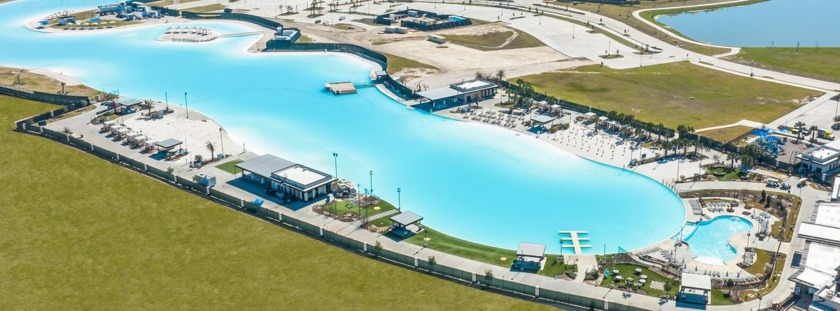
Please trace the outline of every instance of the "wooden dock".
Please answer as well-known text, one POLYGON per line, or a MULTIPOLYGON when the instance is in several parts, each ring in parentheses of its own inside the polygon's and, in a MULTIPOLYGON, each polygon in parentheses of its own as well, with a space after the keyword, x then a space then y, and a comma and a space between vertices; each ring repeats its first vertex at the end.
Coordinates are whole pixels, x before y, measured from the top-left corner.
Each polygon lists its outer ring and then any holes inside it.
POLYGON ((561 237, 561 242, 562 248, 574 248, 574 254, 578 255, 582 254, 582 248, 592 248, 591 244, 581 244, 580 241, 588 241, 591 239, 587 237, 580 237, 580 235, 588 234, 588 231, 579 231, 567 230, 563 230, 558 232, 561 234, 568 234, 570 237, 561 237), (568 246, 567 245, 563 245, 563 241, 571 241, 572 245, 568 246))
POLYGON ((325 86, 326 89, 332 92, 336 95, 353 94, 357 93, 356 89, 353 83, 349 82, 334 82, 332 83, 326 83, 325 86))

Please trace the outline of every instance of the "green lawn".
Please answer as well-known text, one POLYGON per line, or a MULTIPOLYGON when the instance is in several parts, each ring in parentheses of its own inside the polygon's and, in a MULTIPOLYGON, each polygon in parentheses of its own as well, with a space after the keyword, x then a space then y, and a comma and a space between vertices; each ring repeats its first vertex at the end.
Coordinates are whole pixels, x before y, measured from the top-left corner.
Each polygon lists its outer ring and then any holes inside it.
MULTIPOLYGON (((325 210, 339 214, 343 214, 349 211, 356 214, 359 214, 360 208, 351 200, 342 199, 344 200, 334 200, 325 206, 325 210)), ((396 209, 397 208, 385 200, 380 200, 380 202, 366 209, 364 208, 361 209, 361 215, 369 217, 388 211, 396 209)))
POLYGON ((765 266, 771 259, 772 253, 766 251, 761 249, 755 249, 756 253, 756 259, 754 263, 744 271, 754 275, 763 274, 765 270, 765 266))
POLYGON ((526 48, 543 46, 546 45, 531 35, 521 31, 514 30, 508 31, 499 31, 491 32, 479 35, 445 35, 448 42, 484 51, 526 48), (505 45, 507 40, 511 38, 514 34, 517 36, 505 45))
MULTIPOLYGON (((454 255, 474 260, 507 268, 511 267, 516 257, 516 250, 504 249, 472 242, 457 238, 432 229, 427 226, 423 226, 427 231, 425 235, 421 233, 404 240, 406 242, 421 246, 424 245, 424 236, 428 238, 428 248, 454 255)), ((556 254, 546 254, 546 258, 547 262, 544 270, 540 271, 536 274, 554 277, 567 271, 576 271, 576 265, 571 265, 555 264, 556 254)))
POLYGON ((626 279, 629 277, 634 279, 633 283, 639 281, 639 275, 635 274, 635 268, 642 268, 642 273, 648 276, 648 281, 641 288, 650 296, 657 297, 666 293, 674 297, 679 289, 679 281, 669 279, 644 267, 626 264, 620 264, 608 266, 611 276, 607 279, 605 278, 599 286, 607 288, 614 284, 616 289, 620 284, 626 284, 626 279), (664 291, 650 288, 650 283, 653 281, 670 282, 671 286, 671 291, 664 291), (612 273, 613 269, 618 269, 620 273, 619 273, 624 279, 618 282, 615 281, 615 277, 612 273))
POLYGON ((236 160, 232 160, 218 165, 215 167, 235 175, 236 174, 242 171, 234 166, 245 161, 237 159, 236 160))
POLYGON ((747 126, 739 125, 735 126, 699 132, 696 134, 721 142, 726 143, 730 142, 743 135, 751 132, 755 128, 747 126))
MULTIPOLYGON (((177 0, 163 0, 161 1, 157 1, 148 3, 147 5, 152 6, 156 6, 165 7, 171 5, 176 4, 176 1, 177 0)), ((197 0, 179 0, 177 4, 180 4, 185 3, 199 1, 197 0)))
POLYGON ((812 47, 790 48, 742 48, 738 54, 729 57, 729 59, 740 63, 782 72, 829 81, 840 82, 840 62, 836 61, 840 58, 840 48, 816 48, 812 47))
POLYGON ((713 289, 711 295, 711 304, 714 305, 733 305, 737 303, 731 299, 724 296, 725 292, 719 289, 713 289))
POLYGON ((197 13, 204 13, 224 10, 227 6, 228 5, 218 4, 212 4, 210 5, 200 6, 183 9, 181 10, 183 11, 197 13))
POLYGON ((739 174, 740 170, 736 169, 731 169, 727 166, 721 167, 709 170, 709 173, 715 175, 719 181, 725 181, 740 180, 739 174), (723 173, 723 175, 715 174, 716 173, 723 173))
MULTIPOLYGON (((429 248, 454 255, 504 267, 510 267, 515 257, 515 251, 493 247, 471 242, 447 235, 425 226, 423 227, 427 230, 428 244, 429 248), (506 260, 500 260, 503 256, 506 260)), ((403 241, 417 245, 423 245, 424 234, 418 234, 403 241)))
POLYGON ((47 105, 0 96, 0 155, 0 189, 3 215, 0 219, 0 300, 1 310, 182 309, 246 309, 336 310, 401 309, 426 310, 441 309, 546 309, 550 307, 485 292, 366 258, 232 210, 48 139, 12 132, 12 121, 55 108, 47 105))
POLYGON ((392 74, 397 73, 403 69, 412 68, 420 68, 437 70, 437 68, 433 66, 413 60, 405 58, 391 54, 385 53, 381 53, 386 56, 388 62, 388 66, 387 73, 392 74))
POLYGON ((800 106, 794 101, 821 94, 819 92, 734 75, 681 62, 623 70, 617 70, 595 65, 580 67, 574 70, 560 71, 522 77, 526 81, 531 82, 537 91, 566 100, 596 107, 608 111, 613 110, 630 114, 643 121, 663 124, 667 127, 674 128, 680 124, 701 128, 734 123, 742 119, 747 119, 765 123, 774 120, 800 106))

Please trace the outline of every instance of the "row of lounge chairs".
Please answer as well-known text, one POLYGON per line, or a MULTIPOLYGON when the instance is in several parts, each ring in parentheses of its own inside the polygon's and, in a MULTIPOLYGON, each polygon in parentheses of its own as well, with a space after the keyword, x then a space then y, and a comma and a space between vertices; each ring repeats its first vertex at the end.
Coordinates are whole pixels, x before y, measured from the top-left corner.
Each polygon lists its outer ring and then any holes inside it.
POLYGON ((504 114, 499 112, 495 112, 485 111, 478 113, 475 111, 471 111, 470 113, 463 116, 464 119, 470 118, 471 120, 498 125, 510 128, 516 127, 516 122, 524 122, 524 117, 520 116, 513 116, 504 114))

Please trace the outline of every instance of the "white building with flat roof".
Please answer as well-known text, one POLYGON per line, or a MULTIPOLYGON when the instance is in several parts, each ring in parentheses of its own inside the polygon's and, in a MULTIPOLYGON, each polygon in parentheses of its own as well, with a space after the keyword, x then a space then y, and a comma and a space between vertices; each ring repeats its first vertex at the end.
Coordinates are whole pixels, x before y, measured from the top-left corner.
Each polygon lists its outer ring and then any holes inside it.
POLYGON ((817 146, 797 155, 797 157, 800 161, 800 169, 814 176, 815 179, 825 182, 840 170, 840 139, 821 146, 817 146))
POLYGON ((276 193, 281 196, 290 196, 303 201, 309 201, 320 195, 325 195, 332 192, 332 182, 337 179, 330 175, 303 165, 291 162, 290 161, 268 154, 234 165, 243 171, 243 177, 263 185, 269 191, 276 193))
POLYGON ((803 296, 809 296, 813 298, 809 310, 840 310, 840 297, 837 293, 838 289, 838 280, 840 280, 840 203, 832 203, 822 202, 817 204, 815 211, 812 215, 810 221, 802 223, 798 232, 798 236, 806 240, 806 247, 803 251, 799 269, 789 278, 797 284, 796 293, 803 296))
POLYGON ((428 105, 432 110, 455 106, 457 106, 492 98, 496 95, 496 91, 498 87, 494 82, 478 79, 463 81, 459 83, 450 84, 449 87, 445 87, 418 92, 417 95, 422 96, 421 105, 428 105))

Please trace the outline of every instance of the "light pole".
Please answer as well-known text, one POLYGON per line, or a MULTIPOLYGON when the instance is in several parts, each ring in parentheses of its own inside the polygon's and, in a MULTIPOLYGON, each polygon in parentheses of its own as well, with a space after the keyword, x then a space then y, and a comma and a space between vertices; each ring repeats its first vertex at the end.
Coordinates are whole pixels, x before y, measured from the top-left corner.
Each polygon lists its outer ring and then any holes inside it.
POLYGON ((168 113, 169 110, 168 105, 168 92, 165 92, 165 97, 166 105, 164 114, 168 113))
POLYGON ((187 92, 185 92, 184 94, 185 102, 186 116, 187 120, 189 117, 189 113, 187 97, 187 92))
POLYGON ((226 157, 224 150, 223 132, 223 128, 220 127, 219 129, 220 137, 220 144, 221 152, 223 156, 223 158, 226 157))
POLYGON ((370 188, 370 195, 373 196, 373 186, 372 182, 373 170, 369 171, 370 188))
MULTIPOLYGON (((333 152, 335 153, 332 154, 334 158, 335 171, 336 185, 338 184, 338 174, 337 161, 338 153, 333 152)), ((334 213, 337 213, 337 199, 336 201, 334 197, 334 213)), ((335 189, 333 189, 334 194, 335 193, 335 189)))
POLYGON ((398 211, 401 211, 401 188, 397 188, 398 198, 398 208, 397 206, 398 211))

